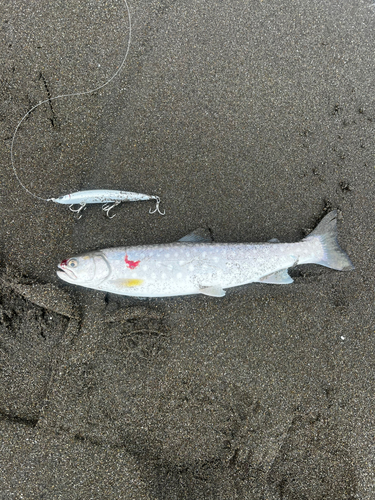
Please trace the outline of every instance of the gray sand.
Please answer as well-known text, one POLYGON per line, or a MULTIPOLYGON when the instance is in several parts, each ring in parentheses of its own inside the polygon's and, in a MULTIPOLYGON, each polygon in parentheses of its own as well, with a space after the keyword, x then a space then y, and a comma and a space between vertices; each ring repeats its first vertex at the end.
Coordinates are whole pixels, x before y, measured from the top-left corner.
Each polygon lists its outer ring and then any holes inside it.
POLYGON ((148 0, 132 1, 133 37, 129 57, 121 74, 105 89, 87 96, 57 100, 36 109, 23 124, 15 142, 16 166, 23 183, 40 197, 55 197, 81 189, 112 188, 160 195, 167 216, 149 215, 150 202, 117 206, 115 219, 108 221, 98 206, 90 206, 79 221, 67 208, 33 198, 20 187, 10 167, 10 142, 16 125, 29 108, 50 96, 94 88, 107 80, 121 62, 127 42, 126 17, 122 0, 102 2, 3 0, 1 7, 1 214, 0 430, 0 499, 166 499, 369 500, 375 498, 374 397, 374 256, 375 8, 367 1, 208 1, 186 2, 148 0), (198 227, 209 229, 215 241, 256 242, 276 237, 283 241, 298 241, 332 208, 339 210, 339 240, 355 264, 356 270, 345 274, 314 265, 292 269, 293 285, 250 285, 229 290, 223 299, 197 296, 141 301, 66 285, 56 277, 56 264, 64 258, 95 248, 175 241, 198 227))

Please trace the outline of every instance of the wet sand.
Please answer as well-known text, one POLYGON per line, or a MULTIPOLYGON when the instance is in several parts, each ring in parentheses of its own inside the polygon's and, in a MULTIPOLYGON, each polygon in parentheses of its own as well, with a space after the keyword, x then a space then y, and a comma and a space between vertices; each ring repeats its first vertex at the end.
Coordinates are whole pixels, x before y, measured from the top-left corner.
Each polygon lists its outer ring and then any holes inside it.
POLYGON ((51 96, 91 89, 105 82, 121 62, 128 39, 126 13, 122 1, 90 3, 40 1, 33 3, 6 0, 1 4, 1 202, 0 443, 0 498, 120 499, 374 499, 374 419, 374 142, 375 8, 368 2, 286 2, 194 2, 142 1, 130 4, 133 23, 132 46, 124 69, 109 86, 91 95, 56 100, 39 107, 23 122, 15 142, 15 165, 24 185, 45 199, 84 189, 118 189, 160 195, 166 216, 149 215, 150 202, 123 204, 115 209, 116 217, 109 221, 97 205, 88 207, 80 221, 65 207, 34 199, 20 187, 10 167, 10 144, 15 127, 29 108, 51 96), (301 266, 290 271, 295 283, 283 286, 256 284, 230 289, 223 299, 201 296, 140 300, 66 285, 56 277, 57 262, 81 252, 105 247, 172 242, 201 226, 218 242, 299 241, 331 208, 339 210, 339 241, 356 266, 354 272, 339 272, 317 266, 301 266))

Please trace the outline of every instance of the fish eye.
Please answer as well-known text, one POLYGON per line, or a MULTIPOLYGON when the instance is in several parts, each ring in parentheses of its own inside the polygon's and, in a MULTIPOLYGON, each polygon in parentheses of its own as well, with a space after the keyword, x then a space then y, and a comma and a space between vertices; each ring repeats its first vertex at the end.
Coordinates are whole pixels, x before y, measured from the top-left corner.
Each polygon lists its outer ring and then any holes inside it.
POLYGON ((77 267, 78 263, 77 260, 73 259, 72 259, 68 262, 68 266, 72 268, 73 268, 77 267))

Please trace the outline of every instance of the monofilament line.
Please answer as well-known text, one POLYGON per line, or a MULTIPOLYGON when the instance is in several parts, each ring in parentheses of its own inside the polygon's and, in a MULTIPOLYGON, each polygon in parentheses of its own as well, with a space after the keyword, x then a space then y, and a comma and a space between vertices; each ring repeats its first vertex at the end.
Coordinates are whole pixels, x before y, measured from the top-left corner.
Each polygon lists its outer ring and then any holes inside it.
POLYGON ((53 198, 43 198, 33 193, 23 184, 18 175, 15 167, 14 158, 14 146, 15 140, 18 130, 22 123, 35 109, 44 104, 60 98, 78 96, 90 94, 100 90, 109 84, 119 74, 123 67, 127 58, 130 49, 131 41, 131 15, 127 0, 123 0, 127 10, 129 27, 129 31, 127 48, 123 59, 120 65, 114 74, 103 84, 91 90, 79 92, 63 94, 61 95, 49 98, 40 102, 31 108, 23 117, 19 122, 16 127, 12 138, 10 156, 11 154, 11 163, 14 174, 19 183, 26 192, 35 198, 44 201, 53 201, 53 198))

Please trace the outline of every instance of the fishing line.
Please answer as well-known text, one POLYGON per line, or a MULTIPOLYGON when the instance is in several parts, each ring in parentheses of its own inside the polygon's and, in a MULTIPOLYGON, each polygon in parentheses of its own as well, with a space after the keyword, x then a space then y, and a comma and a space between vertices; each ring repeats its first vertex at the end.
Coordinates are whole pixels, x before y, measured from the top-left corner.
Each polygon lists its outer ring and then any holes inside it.
POLYGON ((19 128, 23 122, 35 109, 44 104, 60 98, 86 95, 93 93, 102 89, 110 83, 119 74, 123 67, 127 58, 130 49, 132 29, 131 22, 131 15, 127 0, 123 0, 127 10, 129 27, 128 43, 125 55, 120 65, 113 75, 103 84, 91 90, 64 94, 46 99, 33 106, 23 117, 19 122, 16 127, 12 138, 10 156, 11 154, 11 163, 14 174, 19 183, 26 192, 35 198, 44 201, 53 201, 57 202, 57 198, 44 198, 33 193, 23 184, 17 173, 14 160, 14 145, 16 136, 19 128))

